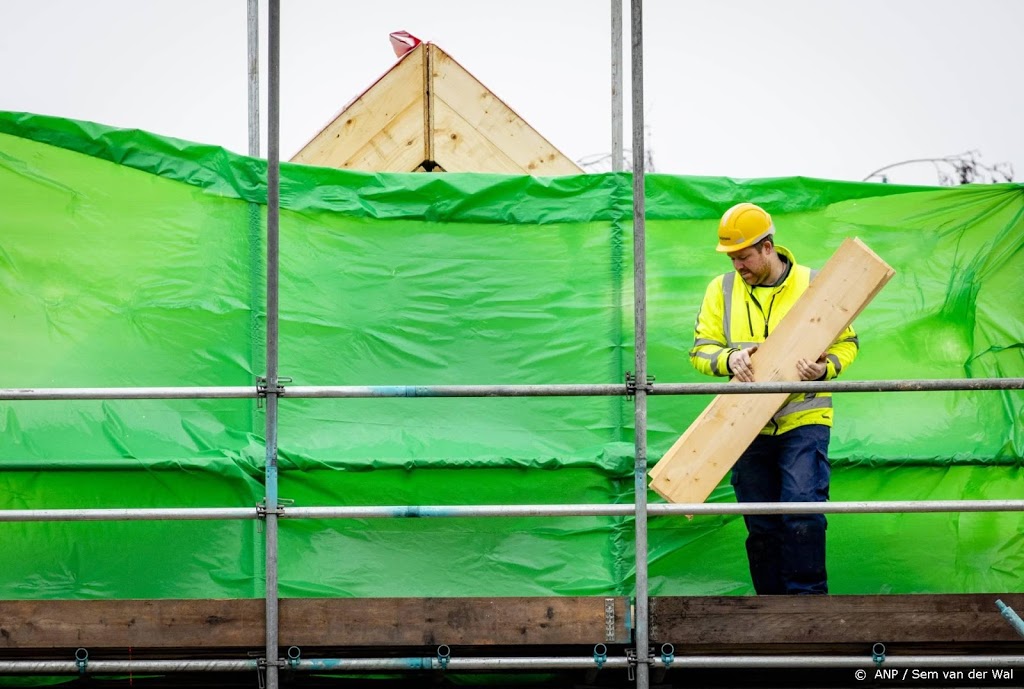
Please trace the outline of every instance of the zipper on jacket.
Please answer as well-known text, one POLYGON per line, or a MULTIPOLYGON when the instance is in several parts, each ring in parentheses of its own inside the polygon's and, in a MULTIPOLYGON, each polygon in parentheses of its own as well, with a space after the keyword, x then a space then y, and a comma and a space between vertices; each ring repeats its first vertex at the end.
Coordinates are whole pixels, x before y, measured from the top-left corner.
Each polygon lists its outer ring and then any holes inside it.
POLYGON ((774 301, 777 295, 777 292, 773 293, 771 301, 769 305, 767 315, 763 314, 765 319, 764 332, 764 336, 767 340, 769 333, 769 325, 770 315, 774 305, 774 301))
MULTIPOLYGON (((774 301, 779 292, 773 292, 771 300, 769 304, 767 314, 756 297, 752 288, 750 288, 749 293, 750 298, 757 307, 764 320, 764 331, 763 335, 765 340, 769 337, 769 327, 770 315, 773 309, 774 301)), ((749 301, 746 302, 749 332, 753 335, 753 331, 752 320, 749 307, 749 301)))

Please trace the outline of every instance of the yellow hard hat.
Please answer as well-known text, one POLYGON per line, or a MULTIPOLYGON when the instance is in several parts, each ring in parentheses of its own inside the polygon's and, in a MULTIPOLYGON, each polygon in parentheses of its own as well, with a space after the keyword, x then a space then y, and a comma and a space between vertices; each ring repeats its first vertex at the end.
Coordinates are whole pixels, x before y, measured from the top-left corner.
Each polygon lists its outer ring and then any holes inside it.
POLYGON ((716 248, 718 252, 729 253, 746 248, 773 234, 775 230, 771 217, 765 210, 755 204, 743 202, 735 205, 725 212, 720 221, 718 231, 718 238, 719 242, 716 248))

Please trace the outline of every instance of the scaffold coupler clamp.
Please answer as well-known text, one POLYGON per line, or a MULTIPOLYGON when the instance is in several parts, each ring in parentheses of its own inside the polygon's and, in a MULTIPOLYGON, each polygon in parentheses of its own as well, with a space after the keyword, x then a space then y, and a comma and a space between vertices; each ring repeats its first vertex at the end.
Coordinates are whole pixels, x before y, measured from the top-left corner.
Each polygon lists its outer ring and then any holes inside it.
POLYGON ((601 642, 594 645, 593 654, 593 658, 597 668, 600 671, 607 660, 607 646, 601 642))
POLYGON ((75 652, 75 659, 79 674, 84 675, 86 672, 88 664, 88 659, 89 655, 87 649, 83 648, 78 648, 75 652))
MULTIPOLYGON (((638 382, 632 371, 625 372, 626 400, 633 400, 638 389, 638 382)), ((644 387, 645 393, 649 394, 653 392, 653 384, 657 378, 653 375, 647 375, 644 387)))
POLYGON ((875 643, 872 648, 872 660, 879 669, 885 661, 885 645, 882 643, 875 643))
POLYGON ((287 658, 287 664, 289 668, 294 669, 298 667, 301 655, 301 649, 296 646, 290 646, 287 650, 286 654, 287 658))
MULTIPOLYGON (((258 683, 258 689, 265 689, 266 685, 266 672, 268 667, 272 666, 282 668, 289 664, 282 659, 269 659, 264 656, 259 656, 256 662, 256 666, 258 683)), ((250 652, 250 657, 254 656, 256 652, 250 652)))
POLYGON ((278 667, 285 667, 285 662, 281 659, 269 659, 264 655, 262 651, 251 650, 246 653, 247 657, 255 659, 256 670, 257 674, 257 683, 258 689, 265 689, 266 685, 266 676, 267 668, 271 666, 278 667))
POLYGON ((289 505, 294 505, 295 500, 284 498, 279 498, 278 503, 273 509, 269 508, 265 499, 256 504, 257 520, 265 520, 269 513, 281 516, 285 514, 285 507, 289 505))
POLYGON ((447 669, 451 656, 451 650, 449 646, 444 643, 437 648, 437 659, 441 670, 443 671, 447 669))
POLYGON ((627 674, 628 680, 635 681, 635 668, 640 662, 649 665, 653 662, 653 647, 648 646, 647 650, 647 654, 645 658, 640 660, 635 649, 631 648, 626 648, 627 663, 628 661, 627 674))
MULTIPOLYGON (((262 408, 265 400, 270 390, 267 378, 263 375, 256 378, 257 398, 257 407, 262 408)), ((277 384, 274 388, 274 394, 281 396, 285 394, 284 383, 290 383, 294 381, 291 377, 277 377, 277 384)))

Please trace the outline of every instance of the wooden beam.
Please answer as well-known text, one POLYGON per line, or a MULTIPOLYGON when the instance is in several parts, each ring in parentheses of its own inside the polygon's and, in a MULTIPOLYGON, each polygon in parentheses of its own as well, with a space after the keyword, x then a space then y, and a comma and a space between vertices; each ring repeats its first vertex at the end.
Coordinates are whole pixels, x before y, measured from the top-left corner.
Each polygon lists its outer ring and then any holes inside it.
MULTIPOLYGON (((795 365, 799 358, 816 359, 828 348, 894 274, 894 270, 858 239, 847 239, 815 278, 807 290, 752 357, 755 381, 759 382, 800 380, 795 365)), ((789 396, 785 393, 747 395, 719 395, 714 400, 650 471, 652 489, 668 501, 682 503, 699 503, 705 501, 740 456, 789 396)))
POLYGON ((433 79, 435 49, 427 43, 424 47, 423 72, 423 80, 424 100, 423 117, 424 161, 436 161, 436 156, 433 133, 434 129, 434 117, 435 101, 433 79))
POLYGON ((998 599, 1018 611, 1024 606, 1024 594, 967 594, 868 596, 661 597, 650 599, 650 639, 701 652, 776 647, 798 645, 807 650, 820 650, 824 647, 839 650, 844 646, 855 646, 865 651, 878 641, 889 647, 930 647, 943 649, 992 647, 997 644, 1020 644, 1021 638, 1002 617, 994 602, 998 599))
MULTIPOLYGON (((435 645, 563 645, 629 642, 628 601, 622 597, 550 597, 542 598, 390 598, 368 599, 280 599, 280 643, 305 647, 375 647, 435 645)), ((106 648, 201 649, 261 647, 264 643, 264 602, 260 599, 208 600, 50 600, 0 601, 0 649, 106 648)))

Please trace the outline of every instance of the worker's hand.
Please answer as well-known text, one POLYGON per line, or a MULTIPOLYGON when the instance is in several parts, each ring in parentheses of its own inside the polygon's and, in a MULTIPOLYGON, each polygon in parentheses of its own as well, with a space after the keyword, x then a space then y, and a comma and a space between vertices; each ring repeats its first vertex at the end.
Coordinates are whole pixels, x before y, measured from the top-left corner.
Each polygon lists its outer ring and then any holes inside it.
POLYGON ((827 368, 825 354, 822 354, 817 361, 813 362, 807 359, 801 359, 797 362, 796 367, 802 381, 814 381, 824 378, 827 368))
POLYGON ((738 350, 729 355, 728 365, 735 378, 741 382, 754 382, 753 368, 751 361, 751 356, 757 349, 757 345, 751 348, 738 350))

